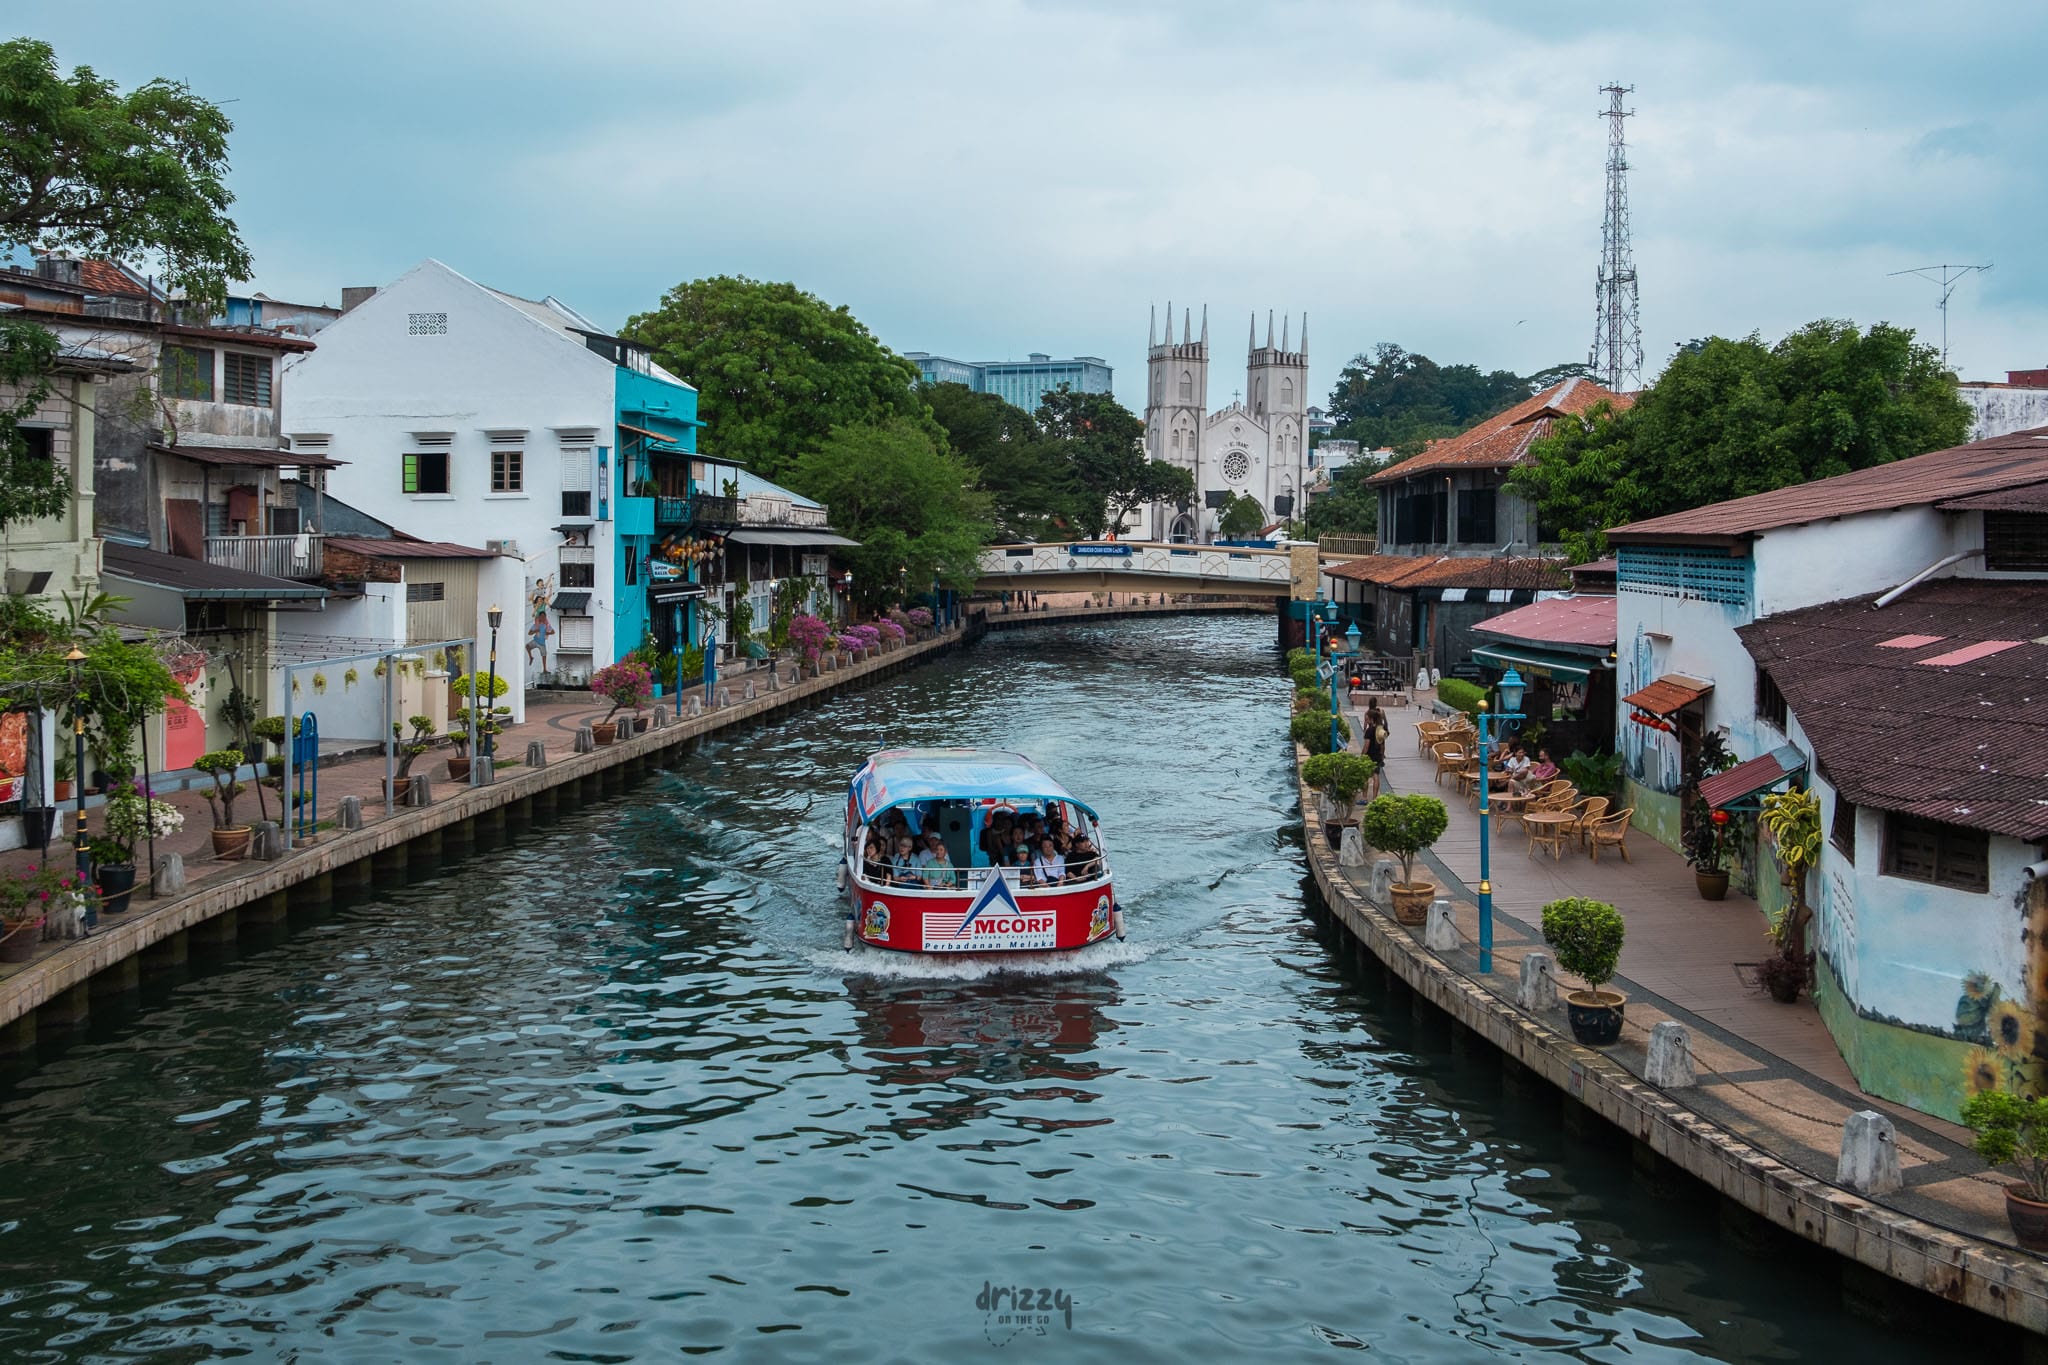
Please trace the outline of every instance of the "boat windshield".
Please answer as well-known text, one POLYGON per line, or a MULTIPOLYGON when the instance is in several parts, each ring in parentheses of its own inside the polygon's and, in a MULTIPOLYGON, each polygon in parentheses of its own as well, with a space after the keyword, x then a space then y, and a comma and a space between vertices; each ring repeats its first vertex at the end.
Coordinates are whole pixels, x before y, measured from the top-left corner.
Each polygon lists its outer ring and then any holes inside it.
POLYGON ((998 874, 1018 888, 1091 884, 1109 877, 1098 824, 1092 812, 1072 801, 986 800, 906 802, 888 807, 856 828, 854 855, 862 879, 872 884, 948 889, 978 889, 998 874))

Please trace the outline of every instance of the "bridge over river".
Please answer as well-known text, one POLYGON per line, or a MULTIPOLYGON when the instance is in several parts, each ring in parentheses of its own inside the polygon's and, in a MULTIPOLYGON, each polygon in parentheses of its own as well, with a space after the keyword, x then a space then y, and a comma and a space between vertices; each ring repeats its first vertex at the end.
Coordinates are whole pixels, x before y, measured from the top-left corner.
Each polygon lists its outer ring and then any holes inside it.
POLYGON ((1318 550, 1311 545, 1274 549, 1115 541, 1071 542, 990 546, 982 552, 977 587, 983 591, 1104 591, 1193 593, 1306 601, 1316 598, 1319 563, 1318 550))

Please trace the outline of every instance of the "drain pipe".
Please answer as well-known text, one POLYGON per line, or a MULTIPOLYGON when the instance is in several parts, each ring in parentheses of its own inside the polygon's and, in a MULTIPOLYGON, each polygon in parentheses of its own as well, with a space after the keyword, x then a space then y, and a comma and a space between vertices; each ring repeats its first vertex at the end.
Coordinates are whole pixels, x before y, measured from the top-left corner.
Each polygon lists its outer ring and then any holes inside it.
POLYGON ((1943 569, 1964 560, 1984 555, 1984 549, 1980 547, 1947 556, 1930 565, 1903 583, 1879 596, 1873 604, 1873 609, 1885 607, 1928 578, 1943 569))

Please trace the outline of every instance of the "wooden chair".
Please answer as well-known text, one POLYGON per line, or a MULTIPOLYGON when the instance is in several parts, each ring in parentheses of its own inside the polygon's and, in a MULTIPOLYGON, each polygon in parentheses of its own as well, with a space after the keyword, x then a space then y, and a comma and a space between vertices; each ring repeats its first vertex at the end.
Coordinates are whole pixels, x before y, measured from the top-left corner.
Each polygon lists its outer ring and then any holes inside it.
POLYGON ((1588 849, 1593 861, 1597 863, 1603 844, 1619 851, 1626 862, 1633 862, 1626 847, 1625 839, 1634 808, 1626 808, 1618 812, 1595 820, 1586 827, 1588 849))
POLYGON ((1578 802, 1572 809, 1577 819, 1572 829, 1575 836, 1582 844, 1585 840, 1587 831, 1591 824, 1603 816, 1611 802, 1608 797, 1588 797, 1578 802))
POLYGON ((1455 742, 1446 740, 1438 742, 1432 749, 1436 764, 1435 780, 1440 786, 1446 773, 1455 773, 1464 765, 1468 756, 1467 751, 1455 742))
POLYGON ((1434 721, 1421 721, 1416 724, 1418 739, 1418 755, 1427 756, 1436 744, 1446 739, 1448 727, 1445 723, 1434 721))
POLYGON ((1565 823, 1540 822, 1531 824, 1525 821, 1524 826, 1528 841, 1528 855, 1533 857, 1538 847, 1548 848, 1555 861, 1561 859, 1566 844, 1572 837, 1572 825, 1565 823))

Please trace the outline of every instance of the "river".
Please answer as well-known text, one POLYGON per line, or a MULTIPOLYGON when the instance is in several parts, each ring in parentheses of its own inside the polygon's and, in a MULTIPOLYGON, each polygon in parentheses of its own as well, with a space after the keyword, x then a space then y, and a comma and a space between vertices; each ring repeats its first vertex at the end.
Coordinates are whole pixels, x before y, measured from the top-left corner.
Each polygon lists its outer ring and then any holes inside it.
POLYGON ((776 724, 714 741, 633 790, 402 886, 294 923, 275 943, 147 989, 145 1008, 106 1019, 0 1091, 0 1357, 11 1360, 641 1361, 704 1353, 739 1360, 1295 1360, 1363 1346, 1386 1361, 1565 1355, 1590 1360, 1938 1358, 1842 1309, 1831 1264, 1746 1248, 1719 1231, 1712 1202, 1634 1174, 1626 1147, 1563 1123, 1557 1096, 1506 1087, 1497 1063, 1348 965, 1311 917, 1283 729, 1288 694, 1263 617, 1092 623, 1008 635, 776 724), (1132 937, 1053 968, 981 976, 966 964, 844 954, 830 868, 845 778, 880 743, 999 744, 1029 753, 1102 811, 1132 937))

